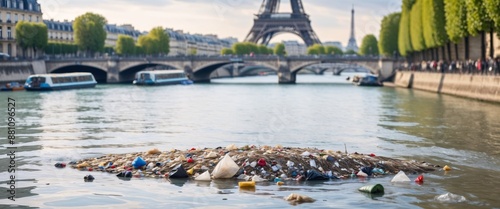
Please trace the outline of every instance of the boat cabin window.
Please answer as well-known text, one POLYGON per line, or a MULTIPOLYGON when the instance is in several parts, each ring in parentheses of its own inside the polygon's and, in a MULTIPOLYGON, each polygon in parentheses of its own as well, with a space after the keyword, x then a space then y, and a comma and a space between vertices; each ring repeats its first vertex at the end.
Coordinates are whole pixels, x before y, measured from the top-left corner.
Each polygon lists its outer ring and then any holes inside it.
POLYGON ((141 80, 147 80, 151 79, 151 75, 148 73, 141 73, 138 75, 138 79, 141 80))
POLYGON ((178 78, 182 78, 186 77, 184 73, 175 73, 173 74, 157 74, 156 76, 156 80, 167 79, 178 78))
POLYGON ((55 84, 65 83, 78 82, 82 82, 93 81, 92 76, 88 75, 84 76, 80 76, 62 77, 54 77, 52 78, 52 82, 55 84))
POLYGON ((39 87, 40 85, 41 84, 46 82, 46 78, 44 77, 32 77, 30 81, 28 82, 34 87, 39 87))

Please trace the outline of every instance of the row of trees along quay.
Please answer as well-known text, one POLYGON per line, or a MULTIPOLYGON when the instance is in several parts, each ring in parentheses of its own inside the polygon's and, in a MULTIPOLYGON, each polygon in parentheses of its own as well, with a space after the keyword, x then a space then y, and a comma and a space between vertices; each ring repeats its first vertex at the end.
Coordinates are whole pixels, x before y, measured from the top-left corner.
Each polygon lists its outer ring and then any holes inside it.
POLYGON ((382 19, 379 41, 380 53, 386 55, 397 52, 401 55, 407 57, 409 61, 438 60, 480 59, 485 60, 487 57, 494 58, 494 33, 500 34, 500 0, 402 0, 402 8, 401 12, 393 13, 386 16, 382 19), (481 53, 480 57, 470 57, 470 48, 469 39, 479 35, 481 40, 481 53), (489 35, 489 53, 487 56, 486 41, 486 35, 489 35), (464 47, 459 51, 459 45, 464 47), (394 40, 398 40, 396 44, 394 40))
POLYGON ((46 25, 42 23, 36 23, 21 21, 16 24, 16 41, 22 49, 23 57, 26 57, 26 53, 28 49, 32 49, 34 53, 34 57, 38 56, 37 52, 42 51, 49 55, 76 55, 79 51, 87 56, 95 56, 96 53, 108 53, 115 52, 121 55, 160 55, 169 53, 169 36, 164 31, 163 27, 155 27, 147 34, 139 37, 136 44, 132 37, 124 35, 119 35, 116 47, 105 46, 106 32, 104 28, 107 23, 106 18, 98 14, 89 12, 77 17, 73 23, 74 37, 74 43, 60 42, 48 42, 48 30, 46 25))

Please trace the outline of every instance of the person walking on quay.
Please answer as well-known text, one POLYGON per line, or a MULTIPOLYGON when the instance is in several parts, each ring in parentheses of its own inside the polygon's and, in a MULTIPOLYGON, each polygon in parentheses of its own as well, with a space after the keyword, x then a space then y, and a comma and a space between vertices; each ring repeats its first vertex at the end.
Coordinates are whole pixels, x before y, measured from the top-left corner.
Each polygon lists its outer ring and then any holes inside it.
POLYGON ((500 56, 496 58, 493 63, 494 63, 494 74, 497 75, 500 73, 500 56))
POLYGON ((487 65, 488 63, 488 73, 489 75, 493 75, 496 70, 495 71, 496 65, 496 63, 494 59, 490 57, 488 59, 487 65))
POLYGON ((475 64, 477 72, 479 73, 477 74, 481 74, 482 67, 482 63, 480 57, 476 62, 475 64))
POLYGON ((468 74, 473 74, 474 72, 474 61, 471 59, 470 58, 467 62, 467 66, 468 74))

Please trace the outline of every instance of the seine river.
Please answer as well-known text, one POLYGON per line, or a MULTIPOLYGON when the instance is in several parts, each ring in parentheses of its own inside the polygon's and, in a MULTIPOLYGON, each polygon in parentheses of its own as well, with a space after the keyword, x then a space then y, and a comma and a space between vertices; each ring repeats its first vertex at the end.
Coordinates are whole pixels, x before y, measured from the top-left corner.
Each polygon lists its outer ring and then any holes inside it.
MULTIPOLYGON (((94 89, 47 92, 28 92, 0 93, 1 123, 0 155, 1 209, 11 204, 29 208, 275 208, 292 207, 282 198, 292 193, 308 195, 318 201, 299 205, 305 208, 500 208, 500 104, 495 104, 407 89, 358 87, 346 83, 345 77, 330 76, 298 75, 298 85, 278 85, 276 76, 266 76, 216 80, 211 84, 182 86, 142 87, 130 85, 99 85, 94 89), (163 179, 135 179, 123 181, 107 173, 92 172, 96 180, 92 183, 85 183, 82 177, 89 173, 67 168, 58 170, 53 164, 113 153, 145 152, 153 147, 163 150, 226 146, 230 144, 243 145, 279 145, 297 147, 314 147, 344 151, 344 143, 348 152, 371 153, 383 156, 429 162, 443 166, 448 165, 454 169, 447 172, 441 170, 426 174, 424 184, 391 184, 392 175, 381 178, 340 180, 317 183, 305 182, 296 183, 290 182, 281 187, 271 184, 259 184, 255 192, 240 192, 235 182, 170 182, 163 179), (7 184, 11 173, 8 173, 7 108, 8 97, 16 100, 16 202, 8 200, 7 184), (381 183, 385 188, 384 196, 369 196, 356 190, 363 185, 381 183), (449 192, 466 197, 464 202, 439 202, 435 197, 449 192)), ((410 179, 415 179, 417 175, 409 175, 410 179)))

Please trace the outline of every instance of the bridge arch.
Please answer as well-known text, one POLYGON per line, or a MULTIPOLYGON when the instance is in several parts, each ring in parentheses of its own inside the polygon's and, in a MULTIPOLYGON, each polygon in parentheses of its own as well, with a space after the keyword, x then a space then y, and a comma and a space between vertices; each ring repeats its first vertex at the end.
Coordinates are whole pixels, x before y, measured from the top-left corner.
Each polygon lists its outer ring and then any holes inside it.
POLYGON ((364 67, 346 67, 342 68, 340 70, 336 70, 334 71, 334 75, 339 75, 343 72, 347 70, 355 69, 354 70, 354 72, 368 73, 372 73, 372 74, 374 73, 370 70, 364 67), (364 70, 357 70, 359 69, 366 69, 364 70))
POLYGON ((87 72, 92 73, 98 83, 106 83, 107 81, 107 70, 97 66, 88 65, 84 65, 70 64, 72 65, 67 65, 58 67, 50 70, 48 73, 61 73, 82 72, 87 72))
POLYGON ((250 66, 246 66, 239 72, 239 76, 247 76, 252 72, 261 70, 262 71, 271 71, 276 73, 277 72, 276 69, 275 69, 268 67, 260 65, 252 65, 250 66))
POLYGON ((210 75, 216 70, 226 65, 234 63, 230 61, 226 61, 224 62, 219 62, 207 64, 199 67, 195 69, 191 69, 190 70, 188 66, 185 66, 185 70, 188 74, 191 80, 198 83, 209 83, 210 81, 210 75))

